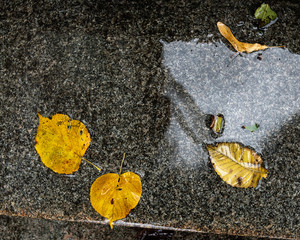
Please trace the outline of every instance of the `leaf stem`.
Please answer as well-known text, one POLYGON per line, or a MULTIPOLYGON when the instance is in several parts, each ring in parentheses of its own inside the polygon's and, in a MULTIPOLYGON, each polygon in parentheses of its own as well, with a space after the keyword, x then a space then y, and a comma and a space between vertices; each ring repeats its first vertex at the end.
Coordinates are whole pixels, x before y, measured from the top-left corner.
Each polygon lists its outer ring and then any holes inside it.
POLYGON ((120 168, 119 177, 121 175, 122 167, 125 157, 125 153, 124 152, 123 157, 120 168))
POLYGON ((286 48, 286 46, 270 46, 267 48, 286 48))
POLYGON ((101 172, 101 169, 91 162, 84 158, 81 159, 84 160, 93 166, 99 171, 101 172))

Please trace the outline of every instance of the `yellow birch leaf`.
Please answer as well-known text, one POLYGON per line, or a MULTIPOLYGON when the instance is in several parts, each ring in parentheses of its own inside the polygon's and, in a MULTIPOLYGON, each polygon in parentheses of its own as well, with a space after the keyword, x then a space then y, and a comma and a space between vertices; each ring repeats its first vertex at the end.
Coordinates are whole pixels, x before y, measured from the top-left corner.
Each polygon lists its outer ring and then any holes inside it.
POLYGON ((142 186, 140 178, 138 175, 132 172, 127 172, 120 175, 113 173, 109 173, 101 176, 95 180, 91 187, 90 192, 90 200, 93 207, 100 215, 108 219, 110 225, 112 229, 113 227, 112 222, 126 217, 129 213, 138 203, 140 199, 142 192, 142 186))
POLYGON ((218 22, 217 25, 220 32, 222 36, 226 38, 231 44, 235 49, 238 52, 243 52, 250 53, 254 51, 265 50, 263 49, 278 47, 285 47, 283 46, 274 46, 272 47, 264 45, 261 45, 257 43, 252 44, 250 43, 244 43, 237 40, 232 33, 229 27, 228 27, 224 24, 222 22, 218 22))
POLYGON ((39 119, 39 124, 35 140, 36 142, 35 148, 45 166, 60 174, 70 174, 78 170, 82 158, 90 144, 91 139, 88 130, 83 123, 77 120, 71 120, 67 115, 59 114, 54 115, 51 119, 44 117, 38 113, 39 119))
POLYGON ((268 170, 264 168, 264 164, 262 158, 253 150, 243 146, 238 143, 217 143, 217 145, 206 145, 209 152, 211 161, 214 168, 217 173, 225 182, 234 187, 245 188, 251 187, 255 188, 258 184, 262 177, 266 178, 268 174, 268 170))

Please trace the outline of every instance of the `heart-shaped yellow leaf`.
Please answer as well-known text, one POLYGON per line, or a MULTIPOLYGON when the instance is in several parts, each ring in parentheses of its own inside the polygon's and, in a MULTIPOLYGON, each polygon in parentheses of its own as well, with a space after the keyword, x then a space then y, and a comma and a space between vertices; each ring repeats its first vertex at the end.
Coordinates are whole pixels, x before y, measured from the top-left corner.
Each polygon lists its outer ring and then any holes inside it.
POLYGON ((44 117, 38 113, 39 119, 39 124, 35 140, 36 142, 35 148, 44 164, 55 172, 62 174, 70 174, 78 170, 82 158, 90 144, 91 139, 88 130, 83 123, 77 120, 71 120, 67 115, 59 114, 54 115, 51 119, 44 117))
POLYGON ((90 192, 90 200, 93 207, 100 215, 108 219, 110 225, 112 229, 113 227, 112 222, 126 217, 129 213, 138 203, 140 199, 142 192, 142 186, 140 178, 138 175, 132 172, 127 172, 120 175, 113 173, 109 173, 101 176, 95 180, 91 187, 90 192))
POLYGON ((246 188, 251 187, 255 188, 258 184, 262 177, 266 178, 268 173, 267 169, 264 168, 264 164, 262 158, 253 150, 243 146, 238 143, 218 143, 215 145, 207 145, 213 167, 220 177, 227 183, 234 187, 246 188))

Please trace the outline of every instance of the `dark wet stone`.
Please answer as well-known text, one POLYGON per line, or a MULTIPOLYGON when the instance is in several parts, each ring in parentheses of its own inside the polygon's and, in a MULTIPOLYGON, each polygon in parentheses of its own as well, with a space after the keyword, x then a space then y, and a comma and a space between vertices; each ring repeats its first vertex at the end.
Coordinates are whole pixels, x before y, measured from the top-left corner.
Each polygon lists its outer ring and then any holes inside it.
POLYGON ((2 240, 13 239, 47 239, 51 240, 62 239, 68 240, 81 239, 105 239, 144 240, 175 240, 177 239, 198 240, 261 240, 265 238, 244 237, 240 236, 207 234, 203 233, 187 232, 157 229, 115 226, 113 231, 109 226, 90 222, 63 221, 17 217, 6 216, 0 215, 0 236, 2 240))
POLYGON ((255 30, 254 12, 262 1, 183 1, 171 3, 164 1, 49 1, 43 4, 38 1, 23 1, 13 0, 2 3, 0 7, 0 100, 1 157, 0 172, 0 214, 60 220, 105 220, 94 211, 89 201, 89 188, 97 177, 108 172, 118 172, 123 153, 127 152, 123 170, 136 172, 142 177, 143 191, 141 201, 128 217, 116 223, 116 228, 125 222, 139 225, 144 224, 194 230, 208 233, 293 238, 299 236, 299 150, 299 55, 300 51, 298 1, 274 1, 269 3, 280 19, 265 31, 255 30), (72 176, 59 175, 46 168, 39 159, 34 147, 38 120, 37 111, 48 117, 58 113, 66 114, 85 123, 91 133, 92 141, 85 158, 99 165, 103 169, 101 173, 85 163, 81 164, 79 171, 72 176), (218 141, 237 141, 255 148, 268 164, 269 175, 259 189, 240 190, 226 185, 215 172, 209 161, 208 154, 203 145, 215 142, 204 122, 207 115, 222 113, 227 121, 223 136, 218 141), (216 25, 218 21, 225 22, 240 41, 264 44, 272 46, 285 45, 287 49, 270 49, 263 52, 239 56, 231 61, 232 47, 218 32, 216 25), (244 131, 240 126, 259 123, 260 129, 254 132, 244 131))

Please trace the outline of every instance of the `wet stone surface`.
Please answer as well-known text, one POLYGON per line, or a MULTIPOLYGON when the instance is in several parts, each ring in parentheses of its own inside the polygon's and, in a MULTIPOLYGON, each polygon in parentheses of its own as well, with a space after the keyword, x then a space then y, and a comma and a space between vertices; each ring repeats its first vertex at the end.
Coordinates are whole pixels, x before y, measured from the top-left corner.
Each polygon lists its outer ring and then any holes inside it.
POLYGON ((299 189, 300 176, 299 145, 299 55, 300 51, 299 28, 299 3, 292 1, 280 3, 271 0, 270 5, 280 18, 265 31, 255 29, 254 13, 261 1, 184 1, 180 3, 114 1, 110 3, 103 1, 75 1, 71 4, 61 1, 40 4, 36 2, 10 1, 1 5, 0 22, 0 42, 1 46, 0 69, 0 127, 2 135, 0 141, 1 150, 0 181, 0 211, 1 215, 83 221, 88 220, 104 222, 103 218, 95 212, 89 201, 89 190, 92 183, 100 174, 118 172, 123 153, 127 154, 123 171, 134 171, 142 177, 143 191, 141 201, 128 217, 115 223, 116 226, 130 223, 139 226, 143 224, 193 230, 210 233, 291 238, 299 237, 300 222, 299 189), (46 168, 39 159, 34 147, 38 120, 37 111, 48 117, 61 112, 85 123, 91 134, 92 142, 84 157, 100 166, 101 173, 85 163, 81 164, 79 171, 70 176, 59 175, 46 168), (239 189, 231 187, 221 180, 211 166, 205 144, 219 141, 238 142, 255 149, 267 164, 269 173, 258 189, 239 189), (240 41, 258 43, 272 46, 285 45, 285 49, 269 49, 265 51, 242 55, 232 59, 233 49, 219 33, 216 25, 218 21, 225 22, 240 41), (204 123, 207 114, 219 115, 223 114, 226 122, 223 135, 215 140, 204 123), (240 127, 260 123, 259 130, 252 133, 240 127))
POLYGON ((227 235, 218 235, 214 234, 167 230, 159 229, 151 229, 145 228, 143 229, 135 227, 115 226, 113 231, 110 229, 108 225, 100 225, 96 223, 89 222, 63 221, 20 217, 0 216, 0 236, 2 240, 13 239, 49 239, 53 240, 60 239, 70 240, 89 239, 109 239, 116 240, 114 239, 134 240, 132 239, 141 240, 178 240, 176 239, 197 240, 201 239, 210 240, 262 240, 266 238, 246 237, 227 235))

